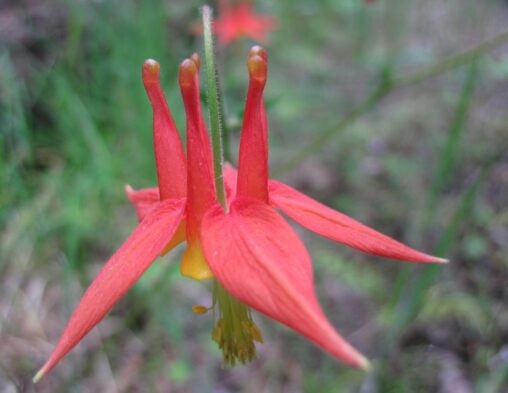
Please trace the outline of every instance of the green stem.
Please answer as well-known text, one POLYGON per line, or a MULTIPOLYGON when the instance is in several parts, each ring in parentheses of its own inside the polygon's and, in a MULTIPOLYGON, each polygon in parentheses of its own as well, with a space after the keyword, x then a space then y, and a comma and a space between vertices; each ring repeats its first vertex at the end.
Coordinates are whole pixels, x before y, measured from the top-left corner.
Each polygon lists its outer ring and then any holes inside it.
POLYGON ((220 113, 220 106, 218 94, 218 84, 214 58, 214 51, 212 29, 212 10, 209 6, 205 5, 202 9, 205 59, 205 65, 207 82, 208 98, 208 105, 211 131, 214 169, 217 198, 219 202, 226 211, 227 208, 225 194, 223 174, 222 127, 220 113))
POLYGON ((227 122, 227 118, 225 115, 223 93, 221 86, 221 82, 218 73, 216 73, 216 81, 218 93, 219 103, 219 117, 224 121, 221 121, 222 133, 222 147, 223 159, 227 162, 232 162, 230 143, 230 138, 231 134, 227 122))
POLYGON ((338 125, 320 135, 304 149, 300 151, 277 171, 278 175, 289 171, 296 166, 304 159, 310 156, 321 149, 324 145, 328 144, 333 137, 341 133, 344 129, 355 121, 361 116, 372 109, 380 101, 394 89, 419 83, 427 79, 444 73, 459 66, 472 62, 486 53, 500 46, 508 41, 508 30, 490 39, 485 41, 470 49, 460 53, 451 56, 441 61, 404 75, 383 80, 379 87, 373 92, 368 97, 341 120, 338 125))

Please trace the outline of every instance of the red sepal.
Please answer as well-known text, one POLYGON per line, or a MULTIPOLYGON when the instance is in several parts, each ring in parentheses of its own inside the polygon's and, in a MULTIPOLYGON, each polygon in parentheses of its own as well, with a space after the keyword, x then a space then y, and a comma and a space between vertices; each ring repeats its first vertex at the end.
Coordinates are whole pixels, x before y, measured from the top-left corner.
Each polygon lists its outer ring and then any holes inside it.
POLYGON ((127 197, 134 206, 136 210, 139 223, 153 210, 160 204, 160 198, 159 189, 158 187, 139 189, 141 190, 134 190, 130 185, 126 185, 125 190, 127 197))
POLYGON ((367 360, 342 338, 327 320, 318 303, 314 290, 311 260, 303 244, 291 227, 274 209, 259 201, 249 198, 238 198, 231 204, 229 213, 225 214, 221 206, 217 205, 206 214, 203 220, 201 234, 203 248, 207 261, 215 276, 230 293, 242 302, 295 330, 335 357, 350 365, 366 368, 367 360))
POLYGON ((96 325, 103 319, 113 306, 141 276, 158 256, 171 239, 179 225, 184 212, 185 200, 165 200, 141 222, 125 242, 104 266, 85 293, 69 321, 56 347, 48 360, 37 374, 36 380, 46 374, 96 325))
POLYGON ((269 185, 270 195, 270 204, 279 209, 295 221, 313 232, 366 253, 389 258, 414 262, 423 262, 446 263, 445 259, 432 256, 413 249, 343 214, 328 207, 284 184, 270 179, 269 185))

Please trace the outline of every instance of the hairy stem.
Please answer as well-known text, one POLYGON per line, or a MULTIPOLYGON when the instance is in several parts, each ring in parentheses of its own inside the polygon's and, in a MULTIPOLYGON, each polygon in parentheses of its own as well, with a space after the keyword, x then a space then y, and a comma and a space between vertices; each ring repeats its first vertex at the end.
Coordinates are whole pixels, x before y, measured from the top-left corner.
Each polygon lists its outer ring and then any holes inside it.
POLYGON ((218 93, 218 83, 215 65, 213 40, 212 29, 212 10, 209 6, 205 5, 202 9, 204 39, 205 65, 207 83, 208 99, 208 106, 210 122, 213 156, 214 171, 216 191, 218 200, 225 210, 227 209, 225 194, 223 174, 223 160, 222 137, 222 129, 220 111, 220 105, 218 93))

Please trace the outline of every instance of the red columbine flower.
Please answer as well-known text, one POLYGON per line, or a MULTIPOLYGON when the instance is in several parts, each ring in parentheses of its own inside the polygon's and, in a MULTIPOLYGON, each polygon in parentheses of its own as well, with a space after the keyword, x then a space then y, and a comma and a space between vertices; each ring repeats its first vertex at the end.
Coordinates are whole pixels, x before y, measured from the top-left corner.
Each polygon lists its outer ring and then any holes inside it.
POLYGON ((226 45, 233 41, 245 36, 249 37, 256 41, 263 42, 267 42, 267 34, 275 28, 276 24, 276 20, 270 16, 254 14, 250 1, 242 0, 236 5, 232 5, 226 0, 221 0, 219 3, 219 17, 214 24, 214 30, 221 44, 226 45))
MULTIPOLYGON (((325 317, 315 295, 311 262, 305 246, 289 224, 276 212, 275 207, 312 231, 365 252, 386 257, 417 262, 445 262, 445 260, 416 251, 302 194, 288 186, 268 178, 268 154, 266 113, 262 96, 267 76, 267 56, 263 48, 253 47, 250 51, 247 65, 250 77, 240 147, 238 175, 230 165, 226 167, 227 212, 217 201, 214 180, 210 142, 201 111, 199 96, 199 58, 195 55, 180 64, 179 82, 187 116, 187 160, 159 82, 159 65, 151 59, 143 65, 143 81, 153 108, 154 144, 159 187, 135 191, 127 187, 127 196, 136 207, 140 224, 102 269, 83 296, 50 358, 35 377, 35 382, 53 368, 109 311, 159 255, 163 254, 183 240, 188 241, 181 267, 182 275, 201 280, 215 277, 213 308, 215 324, 212 337, 222 349, 225 363, 246 362, 255 356, 255 341, 262 342, 262 335, 252 319, 249 306, 290 327, 338 359, 350 365, 365 368, 368 361, 339 335, 325 317)), ((199 313, 207 311, 206 307, 198 306, 193 309, 199 313)))

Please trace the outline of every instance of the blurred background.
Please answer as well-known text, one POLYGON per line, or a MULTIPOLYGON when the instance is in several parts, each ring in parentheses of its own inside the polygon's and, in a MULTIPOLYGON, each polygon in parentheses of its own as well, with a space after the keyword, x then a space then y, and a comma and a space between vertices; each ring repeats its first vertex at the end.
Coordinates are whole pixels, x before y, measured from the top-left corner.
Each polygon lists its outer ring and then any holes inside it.
MULTIPOLYGON (((141 82, 141 63, 149 57, 159 60, 169 105, 183 136, 185 120, 176 80, 177 65, 194 51, 202 52, 201 38, 195 34, 202 1, 118 0, 86 1, 42 0, 0 0, 0 392, 376 392, 508 393, 508 43, 508 2, 503 0, 322 0, 253 1, 255 12, 278 20, 265 45, 271 58, 266 95, 272 176, 411 246, 451 259, 451 264, 434 268, 370 257, 297 228, 313 257, 317 291, 326 314, 343 335, 373 360, 373 370, 369 374, 345 367, 295 333, 256 313, 255 319, 264 332, 265 344, 258 347, 258 359, 249 365, 232 369, 223 366, 220 353, 211 340, 211 316, 191 313, 192 304, 210 304, 210 285, 181 278, 178 264, 181 248, 158 260, 109 315, 48 377, 34 387, 30 379, 48 356, 81 295, 100 268, 136 225, 136 215, 122 191, 127 183, 136 188, 156 185, 151 128, 151 110, 141 82)), ((238 139, 247 84, 246 54, 253 41, 243 38, 217 48, 232 162, 236 162, 238 139)))

